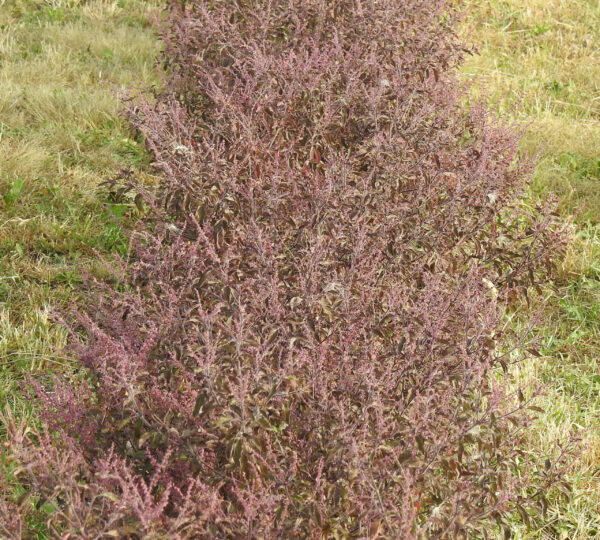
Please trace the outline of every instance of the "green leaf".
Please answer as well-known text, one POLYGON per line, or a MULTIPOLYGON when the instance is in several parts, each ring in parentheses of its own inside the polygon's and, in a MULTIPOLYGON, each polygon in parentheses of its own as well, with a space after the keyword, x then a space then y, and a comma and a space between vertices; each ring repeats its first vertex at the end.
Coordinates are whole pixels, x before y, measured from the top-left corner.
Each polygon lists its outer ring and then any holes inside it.
POLYGON ((109 204, 107 209, 109 216, 116 218, 114 219, 120 220, 125 213, 129 208, 129 206, 125 204, 109 204))
POLYGON ((138 211, 142 212, 144 208, 143 200, 143 196, 139 193, 135 195, 134 202, 138 210, 138 211))
POLYGON ((9 190, 4 196, 4 201, 6 205, 10 207, 17 201, 24 189, 24 181, 20 178, 16 178, 13 182, 9 190))

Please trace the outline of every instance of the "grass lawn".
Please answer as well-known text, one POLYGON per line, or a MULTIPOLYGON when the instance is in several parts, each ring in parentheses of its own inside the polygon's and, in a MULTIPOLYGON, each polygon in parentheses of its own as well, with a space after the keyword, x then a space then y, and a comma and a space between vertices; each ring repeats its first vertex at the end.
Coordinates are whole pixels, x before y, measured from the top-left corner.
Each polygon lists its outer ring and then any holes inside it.
POLYGON ((571 430, 579 432, 583 439, 580 459, 572 463, 570 474, 574 490, 569 502, 556 498, 552 500, 544 529, 530 531, 515 522, 514 538, 588 539, 600 537, 600 198, 600 3, 596 0, 479 0, 472 4, 467 23, 473 29, 468 41, 477 44, 480 54, 469 58, 463 69, 466 76, 477 75, 481 79, 479 85, 502 110, 508 111, 517 103, 519 108, 510 113, 519 122, 532 122, 522 143, 523 151, 541 152, 533 187, 533 193, 552 192, 558 196, 564 216, 575 215, 578 232, 563 266, 559 295, 549 302, 543 329, 544 357, 525 361, 514 370, 515 382, 521 384, 539 381, 547 385, 547 394, 539 403, 545 410, 532 437, 532 448, 543 451, 558 437, 566 437, 571 430))
MULTIPOLYGON (((8 403, 21 410, 15 385, 31 369, 64 369, 64 360, 57 355, 65 338, 64 332, 49 322, 49 311, 72 299, 83 274, 98 265, 98 252, 106 256, 124 247, 123 238, 110 213, 108 199, 98 184, 115 175, 119 167, 132 168, 137 175, 149 175, 148 157, 143 146, 119 115, 118 88, 147 88, 158 82, 154 61, 160 46, 146 12, 158 3, 138 0, 0 0, 0 409, 8 403)), ((113 207, 113 212, 127 215, 128 207, 113 207)))

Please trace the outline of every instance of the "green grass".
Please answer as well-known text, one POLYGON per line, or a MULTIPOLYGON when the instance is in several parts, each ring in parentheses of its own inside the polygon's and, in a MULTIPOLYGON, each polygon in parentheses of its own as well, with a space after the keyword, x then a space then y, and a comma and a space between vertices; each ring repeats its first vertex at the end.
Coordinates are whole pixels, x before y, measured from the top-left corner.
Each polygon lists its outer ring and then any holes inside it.
POLYGON ((600 538, 600 74, 598 39, 600 35, 600 4, 595 0, 481 0, 472 4, 467 23, 471 28, 470 41, 478 46, 480 54, 469 58, 463 69, 466 78, 475 75, 480 78, 477 88, 517 121, 532 123, 521 144, 524 151, 540 153, 533 185, 533 195, 550 192, 558 196, 564 217, 575 215, 578 231, 561 268, 559 293, 549 300, 540 334, 544 343, 543 358, 530 359, 518 364, 512 374, 515 384, 545 383, 546 394, 538 403, 545 410, 531 435, 532 450, 542 454, 559 438, 566 439, 572 430, 582 436, 581 455, 569 464, 569 477, 574 486, 570 501, 553 497, 544 527, 529 531, 517 521, 514 525, 514 538, 543 539, 581 539, 600 538))
POLYGON ((600 165, 598 149, 600 145, 600 50, 597 45, 600 32, 600 4, 595 0, 485 0, 474 3, 469 21, 472 31, 470 41, 477 45, 481 54, 469 59, 463 71, 482 77, 492 100, 499 102, 501 109, 507 110, 517 102, 519 108, 515 115, 520 120, 535 120, 523 142, 525 150, 542 150, 541 161, 536 173, 535 185, 536 191, 549 190, 559 195, 565 213, 579 212, 579 220, 597 223, 600 219, 600 165))
POLYGON ((146 12, 157 8, 158 0, 0 0, 0 410, 7 404, 22 410, 16 385, 28 371, 42 369, 58 371, 67 365, 59 355, 66 338, 65 331, 50 322, 48 312, 74 299, 83 275, 98 266, 99 254, 107 256, 124 248, 125 240, 110 214, 107 197, 99 186, 101 182, 116 175, 119 167, 131 168, 137 176, 150 177, 149 160, 142 141, 130 130, 126 121, 119 113, 118 89, 147 88, 159 83, 154 61, 160 45, 146 12))

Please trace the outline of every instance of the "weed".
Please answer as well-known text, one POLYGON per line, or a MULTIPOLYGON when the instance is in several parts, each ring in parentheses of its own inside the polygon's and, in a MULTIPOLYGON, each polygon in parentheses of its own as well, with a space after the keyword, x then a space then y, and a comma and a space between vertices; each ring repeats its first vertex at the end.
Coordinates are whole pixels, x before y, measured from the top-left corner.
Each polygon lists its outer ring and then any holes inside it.
POLYGON ((544 34, 550 31, 550 27, 545 23, 540 23, 542 24, 535 24, 531 30, 531 33, 535 36, 539 36, 544 34))
POLYGON ((11 210, 13 206, 16 203, 24 189, 24 181, 20 178, 16 178, 12 183, 9 189, 6 193, 3 198, 5 205, 11 210))

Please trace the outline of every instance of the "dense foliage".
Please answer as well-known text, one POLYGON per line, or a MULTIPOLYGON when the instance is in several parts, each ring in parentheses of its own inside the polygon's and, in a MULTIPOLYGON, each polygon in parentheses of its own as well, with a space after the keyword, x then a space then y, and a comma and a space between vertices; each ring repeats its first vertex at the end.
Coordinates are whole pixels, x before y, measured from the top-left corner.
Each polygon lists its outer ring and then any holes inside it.
POLYGON ((155 99, 130 107, 131 122, 144 134, 163 180, 155 191, 135 186, 149 214, 146 230, 132 235, 130 256, 115 273, 118 285, 98 287, 93 305, 79 311, 71 325, 74 336, 86 335, 72 347, 86 374, 79 381, 41 378, 31 384, 47 428, 38 433, 4 416, 10 439, 3 459, 29 495, 22 501, 4 497, 0 527, 7 535, 26 537, 32 518, 44 519, 55 538, 451 538, 483 532, 512 509, 526 521, 558 473, 558 462, 537 460, 522 450, 530 406, 521 392, 509 396, 491 374, 495 366, 506 368, 518 337, 505 335, 501 318, 507 304, 547 278, 564 242, 547 211, 519 203, 532 164, 517 160, 517 135, 479 105, 470 104, 452 73, 465 51, 453 32, 456 14, 452 6, 433 0, 213 0, 173 1, 164 35, 168 89, 155 99))

